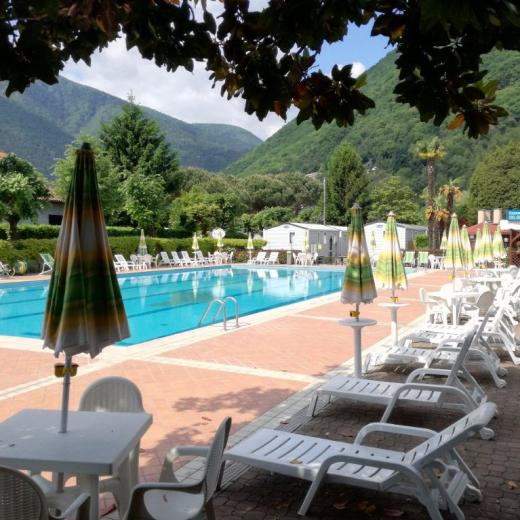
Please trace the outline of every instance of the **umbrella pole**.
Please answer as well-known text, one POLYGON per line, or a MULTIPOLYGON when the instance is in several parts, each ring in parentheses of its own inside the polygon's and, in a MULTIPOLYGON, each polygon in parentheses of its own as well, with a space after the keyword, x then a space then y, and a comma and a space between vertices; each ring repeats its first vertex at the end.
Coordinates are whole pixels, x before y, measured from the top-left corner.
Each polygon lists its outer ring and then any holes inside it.
POLYGON ((61 416, 59 433, 66 433, 67 428, 69 401, 70 379, 71 375, 72 355, 66 355, 65 357, 64 376, 62 398, 61 416))

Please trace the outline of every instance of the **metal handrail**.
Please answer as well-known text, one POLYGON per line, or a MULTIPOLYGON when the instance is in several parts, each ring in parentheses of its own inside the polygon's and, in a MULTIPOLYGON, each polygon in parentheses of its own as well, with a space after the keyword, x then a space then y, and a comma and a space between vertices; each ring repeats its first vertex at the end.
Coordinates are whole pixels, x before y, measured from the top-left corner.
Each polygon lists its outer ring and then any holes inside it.
POLYGON ((216 312, 213 317, 212 322, 214 324, 222 311, 223 314, 223 326, 224 330, 227 330, 227 313, 226 304, 228 300, 234 303, 235 313, 235 325, 238 329, 239 325, 239 305, 236 297, 228 296, 223 298, 213 298, 208 304, 199 322, 198 326, 200 327, 206 318, 212 308, 214 304, 218 303, 218 307, 216 312))

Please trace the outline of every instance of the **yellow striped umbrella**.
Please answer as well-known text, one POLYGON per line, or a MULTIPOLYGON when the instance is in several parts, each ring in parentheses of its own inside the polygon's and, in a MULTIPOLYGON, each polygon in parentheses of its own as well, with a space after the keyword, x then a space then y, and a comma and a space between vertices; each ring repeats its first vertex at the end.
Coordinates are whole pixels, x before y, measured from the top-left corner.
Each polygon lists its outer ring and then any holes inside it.
POLYGON ((252 236, 250 232, 249 231, 248 238, 246 248, 248 251, 248 263, 251 263, 252 260, 251 259, 252 251, 254 250, 254 246, 252 236))
POLYGON ((219 250, 223 248, 224 244, 223 243, 223 239, 220 235, 217 240, 217 246, 219 250))
POLYGON ((481 247, 480 253, 481 257, 481 263, 489 263, 493 262, 493 252, 492 239, 491 235, 487 221, 485 221, 482 228, 481 247))
POLYGON ((197 251, 201 248, 199 248, 198 240, 196 232, 193 234, 192 247, 192 251, 197 251))
POLYGON ((465 265, 464 262, 464 255, 457 215, 453 212, 451 219, 447 243, 447 248, 444 263, 445 267, 453 269, 453 276, 455 276, 456 269, 463 269, 465 265))
POLYGON ((395 302, 395 289, 407 289, 407 279, 405 269, 402 260, 394 213, 390 212, 387 220, 384 237, 383 248, 379 254, 376 266, 375 277, 377 284, 379 288, 392 290, 392 298, 395 302))
POLYGON ((477 229, 474 246, 473 251, 473 259, 475 264, 478 265, 481 263, 481 244, 482 240, 481 239, 482 235, 481 233, 481 229, 477 229))
POLYGON ((463 249, 464 257, 464 267, 466 271, 471 270, 474 266, 473 255, 471 247, 471 243, 469 237, 467 226, 463 225, 461 233, 461 240, 463 249))
POLYGON ((493 250, 493 257, 497 260, 502 260, 507 257, 507 253, 503 243, 502 234, 501 229, 499 225, 497 225, 493 238, 492 248, 493 250))
POLYGON ((145 236, 144 231, 145 230, 141 229, 140 239, 138 247, 138 255, 143 256, 147 255, 148 253, 145 236))
POLYGON ((447 239, 446 230, 444 230, 443 233, 440 246, 440 250, 445 251, 446 251, 447 247, 447 239))
POLYGON ((356 311, 352 314, 357 318, 359 315, 359 303, 371 303, 377 296, 370 259, 366 242, 360 206, 355 203, 351 210, 351 223, 348 229, 348 241, 349 247, 346 264, 347 263, 341 296, 342 303, 352 303, 356 305, 356 311))
POLYGON ((85 142, 77 154, 75 168, 65 205, 64 215, 55 253, 55 262, 50 283, 42 334, 45 347, 53 349, 57 358, 63 351, 65 357, 61 431, 66 431, 70 377, 75 368, 71 363, 72 355, 85 352, 93 358, 105 347, 130 335, 126 316, 106 231, 103 213, 99 199, 94 157, 89 144, 85 142))

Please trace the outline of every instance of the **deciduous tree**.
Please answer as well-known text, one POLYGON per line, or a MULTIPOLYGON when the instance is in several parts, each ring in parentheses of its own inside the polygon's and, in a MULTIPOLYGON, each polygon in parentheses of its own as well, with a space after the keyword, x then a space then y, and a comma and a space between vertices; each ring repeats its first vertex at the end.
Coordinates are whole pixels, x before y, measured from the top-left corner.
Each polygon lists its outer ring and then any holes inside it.
POLYGON ((49 196, 49 192, 42 174, 35 169, 29 162, 13 154, 9 154, 0 160, 0 220, 6 220, 9 226, 9 235, 11 239, 17 239, 17 226, 20 220, 36 218, 38 211, 44 207, 45 201, 49 196))

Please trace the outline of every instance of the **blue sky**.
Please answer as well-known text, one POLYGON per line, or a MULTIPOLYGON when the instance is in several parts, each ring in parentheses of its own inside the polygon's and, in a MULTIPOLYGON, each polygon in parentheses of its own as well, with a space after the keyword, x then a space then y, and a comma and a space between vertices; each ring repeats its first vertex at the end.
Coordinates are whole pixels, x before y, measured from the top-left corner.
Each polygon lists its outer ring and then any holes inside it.
MULTIPOLYGON (((236 125, 246 129, 263 139, 267 138, 284 125, 285 121, 274 114, 270 114, 262 121, 244 112, 244 101, 240 99, 228 100, 220 96, 220 85, 213 89, 202 64, 197 64, 193 73, 179 69, 175 74, 159 68, 152 62, 142 59, 136 50, 127 51, 123 40, 118 40, 100 53, 95 53, 90 67, 82 63, 68 63, 62 75, 69 79, 93 87, 126 100, 131 91, 138 103, 190 123, 226 123, 236 125)), ((359 74, 379 61, 391 48, 385 48, 385 38, 370 38, 370 27, 358 28, 352 25, 345 40, 331 45, 325 45, 318 59, 318 65, 327 74, 334 64, 344 65, 350 63, 354 64, 353 72, 359 74)), ((296 116, 296 110, 291 110, 289 119, 296 116)))

